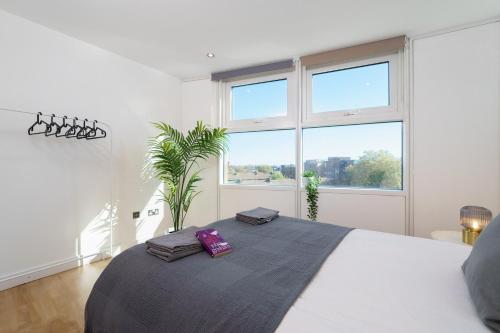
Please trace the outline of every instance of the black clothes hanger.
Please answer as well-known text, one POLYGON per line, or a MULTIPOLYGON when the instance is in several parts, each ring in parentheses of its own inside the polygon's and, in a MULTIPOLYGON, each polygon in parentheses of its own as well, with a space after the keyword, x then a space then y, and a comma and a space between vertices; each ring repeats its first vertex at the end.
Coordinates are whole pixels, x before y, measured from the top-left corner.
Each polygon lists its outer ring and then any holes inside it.
POLYGON ((37 119, 35 123, 28 129, 28 133, 29 135, 46 134, 47 130, 48 132, 49 130, 50 125, 46 122, 40 119, 40 116, 42 116, 42 113, 40 112, 38 113, 37 114, 37 119), (42 125, 44 129, 43 131, 39 132, 34 132, 35 128, 38 125, 42 125))
POLYGON ((76 117, 74 118, 73 119, 73 124, 70 128, 65 134, 65 137, 68 138, 76 137, 79 132, 82 128, 81 126, 77 124, 78 118, 76 117))
POLYGON ((68 121, 69 118, 66 116, 62 117, 62 124, 58 123, 55 119, 57 115, 53 114, 50 117, 50 122, 47 122, 41 119, 43 115, 40 111, 36 115, 37 117, 35 122, 29 127, 28 132, 29 135, 44 134, 47 136, 63 137, 70 138, 85 139, 90 140, 104 138, 107 136, 107 132, 98 126, 98 121, 96 120, 92 121, 92 127, 88 119, 84 119, 82 125, 78 124, 79 120, 79 117, 74 117, 71 125, 68 121))
POLYGON ((91 127, 87 125, 88 119, 84 119, 83 124, 83 125, 80 130, 77 134, 77 139, 83 139, 87 138, 87 137, 89 133, 92 129, 91 127))
POLYGON ((89 140, 96 137, 97 132, 96 131, 96 125, 97 121, 95 120, 92 122, 93 124, 91 128, 87 133, 86 139, 89 140))
POLYGON ((59 133, 61 127, 58 123, 54 121, 55 114, 52 114, 50 119, 50 123, 48 128, 46 132, 45 133, 46 136, 50 136, 55 135, 58 133, 59 133))
POLYGON ((105 130, 101 128, 96 126, 97 121, 95 119, 93 122, 93 126, 87 136, 87 140, 97 139, 104 138, 108 135, 107 134, 105 130))
POLYGON ((69 118, 66 116, 64 116, 62 122, 62 126, 61 124, 58 130, 55 134, 56 137, 61 137, 65 136, 65 135, 67 131, 63 131, 64 129, 68 129, 69 130, 72 126, 66 122, 66 118, 67 119, 69 118))

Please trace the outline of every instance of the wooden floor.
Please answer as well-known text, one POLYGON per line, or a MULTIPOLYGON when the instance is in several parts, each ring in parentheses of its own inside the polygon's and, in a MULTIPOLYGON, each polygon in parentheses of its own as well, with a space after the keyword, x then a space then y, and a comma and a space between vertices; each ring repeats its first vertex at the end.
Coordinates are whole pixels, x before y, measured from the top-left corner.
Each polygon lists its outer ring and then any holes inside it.
POLYGON ((108 259, 84 266, 0 292, 0 333, 23 332, 48 332, 61 333, 83 332, 84 328, 83 317, 85 304, 94 283, 110 260, 108 259))

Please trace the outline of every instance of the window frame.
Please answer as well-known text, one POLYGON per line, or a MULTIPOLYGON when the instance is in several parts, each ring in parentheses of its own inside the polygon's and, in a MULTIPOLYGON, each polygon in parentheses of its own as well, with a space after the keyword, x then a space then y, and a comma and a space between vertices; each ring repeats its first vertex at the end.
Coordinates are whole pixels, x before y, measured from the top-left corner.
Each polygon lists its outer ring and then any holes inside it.
MULTIPOLYGON (((222 166, 219 171, 220 171, 220 185, 226 187, 233 187, 256 188, 262 188, 295 189, 300 182, 298 178, 297 167, 297 163, 298 159, 296 147, 295 146, 294 152, 295 174, 294 184, 274 184, 270 183, 266 184, 265 183, 259 184, 249 184, 227 183, 227 176, 225 168, 228 161, 226 153, 222 154, 219 160, 220 160, 222 166)), ((230 130, 226 133, 230 134, 270 132, 275 131, 284 131, 288 130, 294 132, 294 140, 293 144, 296 146, 297 137, 297 133, 296 128, 292 127, 293 128, 288 127, 284 128, 267 129, 251 130, 230 130)))
POLYGON ((222 99, 223 103, 222 114, 222 125, 230 130, 235 132, 267 130, 278 129, 295 128, 296 124, 297 105, 295 99, 297 95, 297 77, 296 70, 287 72, 268 75, 262 75, 255 77, 228 81, 223 84, 223 94, 222 99), (236 120, 232 119, 232 88, 238 86, 253 84, 264 83, 279 80, 287 80, 287 114, 283 116, 268 117, 249 119, 236 120))
POLYGON ((302 118, 302 123, 306 126, 313 123, 322 124, 329 121, 340 124, 375 122, 380 118, 381 122, 400 118, 402 113, 400 106, 401 81, 400 72, 400 57, 399 53, 396 53, 383 56, 366 58, 362 60, 347 62, 339 64, 316 67, 309 69, 304 69, 303 76, 303 84, 304 104, 302 118), (358 108, 314 113, 312 109, 313 75, 318 74, 378 64, 387 62, 389 66, 389 106, 358 108))
POLYGON ((319 192, 325 192, 343 194, 400 196, 406 197, 410 185, 409 174, 409 119, 407 102, 407 91, 405 87, 409 84, 407 73, 408 54, 403 50, 399 51, 381 56, 364 58, 360 60, 307 68, 297 61, 293 71, 275 74, 265 74, 218 83, 217 96, 219 111, 219 125, 228 129, 227 133, 233 133, 291 129, 296 130, 295 141, 295 152, 296 186, 264 184, 232 184, 224 183, 225 176, 224 172, 225 156, 219 157, 218 178, 219 189, 242 189, 295 191, 300 198, 305 190, 305 183, 302 176, 304 164, 303 153, 302 130, 312 127, 323 127, 341 125, 350 125, 402 121, 402 189, 389 189, 319 186, 319 192), (311 118, 311 86, 313 74, 380 63, 389 62, 389 106, 355 110, 325 112, 314 114, 311 118), (266 118, 245 120, 231 120, 232 105, 231 94, 231 88, 235 86, 272 81, 287 78, 287 116, 270 117, 266 118))
MULTIPOLYGON (((396 188, 392 189, 388 188, 361 187, 349 186, 340 186, 318 185, 319 192, 331 192, 348 193, 352 194, 359 193, 371 194, 380 193, 393 193, 397 195, 406 192, 406 162, 405 163, 406 158, 405 119, 401 119, 399 120, 393 120, 370 122, 339 123, 335 124, 327 123, 311 126, 302 126, 300 129, 300 151, 301 155, 300 158, 300 172, 303 173, 304 169, 305 160, 303 155, 304 151, 304 130, 310 129, 346 126, 369 125, 374 125, 390 123, 401 123, 401 128, 401 188, 396 188)), ((302 179, 301 186, 301 190, 304 191, 305 189, 304 179, 302 179)))

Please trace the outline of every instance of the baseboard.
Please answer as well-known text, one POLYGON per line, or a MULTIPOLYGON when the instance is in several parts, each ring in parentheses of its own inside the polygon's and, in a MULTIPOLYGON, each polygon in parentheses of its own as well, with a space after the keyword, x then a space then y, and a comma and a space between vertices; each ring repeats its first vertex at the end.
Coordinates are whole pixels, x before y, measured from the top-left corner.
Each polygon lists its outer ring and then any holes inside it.
POLYGON ((52 275, 78 267, 84 264, 102 260, 109 257, 108 252, 102 252, 100 253, 78 257, 77 256, 70 258, 50 263, 46 265, 35 267, 34 268, 6 276, 0 278, 0 291, 4 290, 52 275))

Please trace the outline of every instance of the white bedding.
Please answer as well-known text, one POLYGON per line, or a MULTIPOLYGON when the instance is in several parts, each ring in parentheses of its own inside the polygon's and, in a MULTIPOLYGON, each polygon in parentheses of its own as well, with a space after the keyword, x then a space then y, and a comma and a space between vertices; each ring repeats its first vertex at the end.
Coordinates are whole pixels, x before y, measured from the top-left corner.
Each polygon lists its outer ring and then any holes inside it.
POLYGON ((329 332, 489 332, 478 317, 469 296, 461 268, 470 251, 468 246, 364 230, 353 230, 331 254, 315 277, 289 310, 276 332, 280 333, 297 332, 317 333, 329 332))

